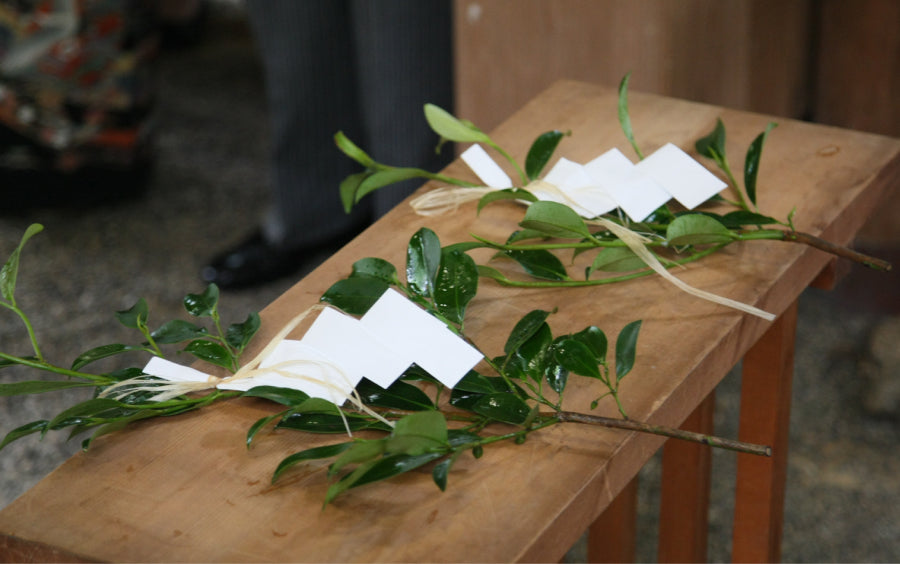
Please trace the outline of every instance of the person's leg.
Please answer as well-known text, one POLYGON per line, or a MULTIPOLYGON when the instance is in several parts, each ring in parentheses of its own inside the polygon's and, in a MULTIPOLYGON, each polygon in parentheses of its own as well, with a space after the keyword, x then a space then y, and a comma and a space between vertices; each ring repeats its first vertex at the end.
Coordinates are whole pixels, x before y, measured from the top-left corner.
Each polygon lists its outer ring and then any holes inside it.
POLYGON ((355 165, 334 147, 333 136, 340 129, 353 136, 360 122, 357 110, 353 41, 345 2, 333 0, 249 0, 246 5, 263 65, 271 127, 271 202, 259 234, 213 261, 202 273, 205 279, 223 286, 244 286, 269 280, 295 270, 305 254, 316 247, 349 235, 367 220, 368 212, 363 205, 351 215, 344 214, 338 188, 343 178, 355 171, 355 165))
MULTIPOLYGON (((392 165, 420 167, 432 171, 438 171, 452 159, 452 145, 445 146, 440 155, 434 154, 439 138, 428 126, 423 113, 423 104, 431 102, 452 112, 452 37, 451 4, 448 0, 417 1, 413 0, 352 0, 351 4, 359 86, 359 101, 365 129, 364 149, 381 162, 392 165)), ((376 216, 386 213, 414 189, 421 185, 422 181, 411 181, 382 189, 372 195, 376 216)))

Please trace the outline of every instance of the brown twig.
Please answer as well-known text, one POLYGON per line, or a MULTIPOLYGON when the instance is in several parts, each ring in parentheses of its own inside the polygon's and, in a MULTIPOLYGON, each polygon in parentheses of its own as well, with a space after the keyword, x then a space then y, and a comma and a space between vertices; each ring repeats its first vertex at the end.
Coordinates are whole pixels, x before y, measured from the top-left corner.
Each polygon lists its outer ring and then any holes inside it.
POLYGON ((843 258, 848 259, 874 269, 887 272, 891 270, 892 266, 890 262, 863 254, 848 248, 839 246, 825 240, 806 233, 791 231, 782 231, 782 240, 799 242, 843 258))
POLYGON ((754 444, 687 431, 669 427, 655 425, 627 419, 611 418, 574 412, 560 411, 554 415, 561 422, 572 422, 648 433, 707 445, 713 447, 745 453, 763 456, 771 456, 772 450, 770 446, 754 444))

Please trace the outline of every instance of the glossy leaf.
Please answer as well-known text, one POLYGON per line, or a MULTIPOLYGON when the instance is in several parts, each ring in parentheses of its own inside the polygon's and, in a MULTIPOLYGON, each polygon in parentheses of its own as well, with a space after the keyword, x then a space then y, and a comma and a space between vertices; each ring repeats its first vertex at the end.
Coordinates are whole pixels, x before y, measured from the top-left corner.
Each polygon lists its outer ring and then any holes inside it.
POLYGON ((779 221, 771 217, 756 213, 741 210, 737 210, 726 214, 719 219, 727 228, 735 229, 749 225, 757 226, 777 224, 779 221))
POLYGON ((519 188, 508 188, 506 189, 490 191, 479 200, 477 207, 478 214, 484 207, 493 202, 505 200, 510 200, 532 202, 538 201, 537 197, 529 191, 519 188))
POLYGON ((48 431, 49 421, 45 420, 39 420, 21 426, 9 432, 0 443, 0 450, 14 441, 35 433, 44 433, 48 431))
POLYGON ((436 275, 433 296, 437 311, 453 323, 462 324, 464 319, 467 306, 477 293, 478 281, 478 269, 473 259, 465 253, 459 250, 442 250, 440 264, 436 275))
POLYGON ((441 260, 441 251, 440 242, 437 236, 432 230, 423 227, 413 235, 408 245, 406 270, 407 282, 410 289, 415 293, 424 297, 432 297, 434 290, 434 283, 441 260))
MULTIPOLYGON (((313 412, 315 413, 292 413, 287 415, 277 424, 275 428, 285 428, 315 433, 334 434, 341 434, 346 432, 344 421, 339 414, 313 412)), ((367 429, 390 431, 390 427, 381 422, 359 417, 347 416, 347 424, 352 432, 367 429)))
POLYGON ((499 421, 512 424, 520 425, 526 421, 531 410, 527 403, 516 395, 511 393, 496 393, 483 396, 473 406, 472 411, 480 415, 499 421))
POLYGON ((413 456, 401 454, 385 457, 362 465, 336 483, 331 485, 326 493, 325 504, 329 503, 346 490, 390 478, 417 468, 444 456, 444 454, 439 452, 413 456))
POLYGON ((434 410, 435 406, 429 396, 418 387, 398 380, 386 389, 364 378, 357 386, 356 390, 363 402, 368 405, 380 407, 410 411, 434 410))
POLYGON ((586 275, 589 278, 595 271, 616 272, 624 272, 643 269, 647 267, 646 263, 631 250, 627 247, 608 247, 596 254, 591 266, 587 268, 586 275))
POLYGON ((530 180, 537 179, 551 158, 564 134, 563 132, 556 130, 552 130, 544 133, 537 137, 530 148, 526 157, 525 166, 526 174, 530 180))
POLYGON ((188 313, 195 317, 209 317, 215 312, 219 298, 219 289, 215 284, 211 283, 207 287, 202 294, 189 294, 184 297, 184 306, 188 313))
POLYGON ((372 168, 375 164, 374 160, 354 143, 341 131, 335 133, 334 140, 340 151, 367 169, 372 168))
POLYGON ((673 246, 692 245, 701 245, 725 243, 735 240, 735 235, 719 221, 714 218, 704 214, 697 213, 681 215, 669 224, 666 235, 668 242, 673 246))
POLYGON ((224 346, 218 343, 210 341, 198 339, 190 342, 184 349, 184 351, 200 359, 210 363, 230 370, 234 368, 231 354, 224 346))
POLYGON ((642 322, 641 320, 637 320, 626 325, 620 332, 617 338, 616 345, 616 364, 615 368, 617 381, 623 379, 633 368, 636 356, 636 349, 638 337, 642 322))
POLYGON ((286 406, 298 406, 311 397, 303 391, 294 389, 271 386, 256 386, 244 392, 241 397, 252 397, 265 399, 286 406))
POLYGON ((596 360, 601 364, 605 362, 608 345, 608 341, 604 332, 596 326, 590 326, 570 337, 587 345, 596 360))
POLYGON ((538 383, 543 378, 548 363, 549 349, 553 339, 551 329, 547 323, 543 323, 536 332, 514 352, 522 361, 522 369, 525 375, 538 383))
POLYGON ((140 298, 132 307, 126 310, 116 312, 115 315, 118 321, 124 326, 135 329, 146 325, 149 315, 147 302, 144 298, 140 298))
POLYGON ((43 230, 43 226, 36 223, 28 226, 18 244, 0 270, 0 295, 8 302, 14 304, 15 302, 14 296, 20 260, 21 253, 28 240, 36 234, 43 230))
POLYGON ((271 415, 258 419, 248 430, 246 436, 245 443, 248 448, 251 446, 252 442, 258 433, 267 425, 276 419, 277 419, 283 415, 283 413, 279 413, 271 415))
POLYGON ((569 279, 568 275, 564 266, 556 255, 547 250, 541 249, 534 250, 504 250, 500 254, 509 258, 517 262, 529 274, 534 277, 541 279, 555 281, 561 281, 569 279))
POLYGON ((166 323, 156 330, 151 333, 152 338, 159 344, 171 344, 178 343, 202 337, 208 334, 207 329, 183 320, 174 320, 166 323))
POLYGON ((625 136, 633 148, 640 159, 643 159, 643 155, 638 146, 635 140, 629 113, 627 96, 628 92, 628 85, 631 73, 629 72, 624 76, 619 85, 618 92, 618 120, 625 136))
POLYGON ((721 119, 717 117, 717 122, 712 132, 695 142, 695 148, 700 155, 710 158, 718 162, 723 162, 725 158, 726 134, 724 125, 721 119))
POLYGON ((448 112, 433 104, 426 104, 424 107, 425 117, 430 127, 439 135, 445 139, 456 142, 490 142, 489 137, 475 127, 470 123, 462 121, 453 116, 448 112))
POLYGON ((566 386, 569 372, 561 365, 555 362, 548 365, 544 376, 550 388, 558 394, 562 394, 566 386))
POLYGON ((441 491, 445 491, 446 489, 449 472, 457 457, 455 454, 454 456, 450 456, 435 465, 432 471, 432 479, 441 491))
POLYGON ((383 280, 372 277, 353 277, 341 280, 334 284, 322 295, 321 300, 332 305, 349 314, 356 315, 363 315, 382 295, 389 288, 389 284, 383 280))
POLYGON ((143 347, 121 344, 109 344, 93 348, 83 353, 76 358, 71 366, 72 370, 79 370, 88 364, 104 358, 127 352, 138 350, 144 350, 143 347))
POLYGON ((567 206, 555 202, 545 201, 539 201, 530 205, 520 226, 540 232, 552 237, 571 238, 581 239, 590 236, 589 230, 581 217, 573 210, 567 206))
POLYGON ((474 371, 470 371, 454 386, 454 390, 464 391, 485 394, 500 391, 506 391, 507 388, 500 378, 494 377, 493 378, 484 376, 474 371))
POLYGON ((96 384, 93 382, 89 382, 73 380, 65 380, 63 381, 28 381, 8 383, 0 383, 0 397, 7 397, 32 394, 38 394, 60 390, 82 387, 90 387, 96 384))
POLYGON ((288 469, 302 462, 313 460, 336 457, 354 445, 353 441, 348 442, 311 448, 293 454, 287 457, 280 462, 275 471, 272 478, 273 483, 288 469))
POLYGON ((237 324, 232 324, 227 328, 225 336, 227 343, 239 353, 243 351, 261 327, 261 321, 259 315, 255 312, 248 315, 247 319, 243 323, 237 324))
POLYGON ((98 417, 113 411, 120 410, 127 406, 116 400, 108 398, 94 398, 74 405, 64 410, 58 414, 50 421, 49 426, 52 429, 68 426, 70 423, 62 424, 68 420, 75 418, 98 417))
POLYGON ((589 346, 582 341, 571 338, 565 338, 556 343, 554 350, 554 356, 559 365, 569 371, 579 375, 593 378, 600 379, 601 375, 598 366, 600 359, 597 358, 589 346))
POLYGON ((543 239, 547 237, 545 234, 539 231, 531 229, 521 229, 513 232, 508 238, 506 242, 507 244, 511 244, 522 241, 533 239, 543 239))
POLYGON ((516 350, 539 330, 546 320, 550 313, 542 310, 533 310, 521 318, 514 327, 510 334, 504 347, 504 353, 509 354, 516 350))
POLYGON ((768 134, 777 124, 773 122, 769 122, 764 131, 758 135, 750 145, 747 152, 745 160, 744 179, 745 190, 750 201, 754 205, 756 205, 756 189, 757 179, 760 161, 764 144, 768 134))
POLYGON ((351 277, 358 277, 365 276, 378 279, 390 284, 395 284, 398 280, 396 268, 389 262, 383 259, 374 257, 359 259, 352 266, 351 277))

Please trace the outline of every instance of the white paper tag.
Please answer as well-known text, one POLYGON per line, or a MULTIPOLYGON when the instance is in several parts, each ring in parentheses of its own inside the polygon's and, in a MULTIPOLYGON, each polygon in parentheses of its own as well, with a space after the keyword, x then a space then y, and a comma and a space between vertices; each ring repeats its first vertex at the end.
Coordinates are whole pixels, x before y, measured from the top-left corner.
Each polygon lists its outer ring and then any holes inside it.
POLYGON ((181 365, 157 356, 153 356, 142 370, 146 374, 170 381, 181 382, 205 382, 209 380, 209 375, 189 367, 181 365))
POLYGON ((303 337, 302 342, 328 357, 340 362, 349 375, 353 377, 354 386, 364 377, 384 388, 390 386, 412 363, 398 354, 380 337, 368 329, 358 320, 327 307, 319 315, 316 320, 303 337))
POLYGON ((513 186, 512 180, 492 158, 487 153, 480 145, 474 144, 460 155, 461 158, 484 184, 489 187, 502 189, 509 188, 513 186))
POLYGON ((391 336, 391 346, 398 356, 416 363, 443 384, 451 388, 483 358, 480 352, 453 333, 441 322, 394 290, 389 288, 379 299, 362 317, 360 322, 375 334, 391 336))
POLYGON ((679 148, 670 142, 662 147, 636 165, 636 168, 656 181, 681 204, 688 209, 693 209, 709 199, 728 185, 679 148))

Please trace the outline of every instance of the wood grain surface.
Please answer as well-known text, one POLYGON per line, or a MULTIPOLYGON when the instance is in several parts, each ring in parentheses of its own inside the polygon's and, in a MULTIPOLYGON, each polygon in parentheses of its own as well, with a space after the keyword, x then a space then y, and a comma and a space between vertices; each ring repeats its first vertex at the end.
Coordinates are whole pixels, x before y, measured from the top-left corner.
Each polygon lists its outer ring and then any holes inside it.
MULTIPOLYGON (((243 441, 250 424, 277 408, 263 401, 237 399, 182 417, 147 422, 102 438, 0 512, 0 547, 19 547, 5 559, 51 559, 42 549, 105 561, 557 561, 662 444, 660 438, 576 425, 555 427, 532 435, 525 444, 489 446, 480 460, 462 457, 451 472, 446 493, 436 489, 427 470, 351 491, 323 510, 327 481, 322 464, 313 463, 290 472, 274 486, 268 482, 277 463, 291 452, 343 439, 288 431, 264 433, 249 451, 243 441)), ((506 289, 484 279, 467 316, 467 332, 486 354, 498 354, 515 322, 530 309, 559 309, 548 320, 555 333, 575 331, 594 323, 613 337, 628 321, 643 319, 636 365, 619 392, 631 417, 678 427, 770 325, 764 321, 693 298, 655 277, 603 287, 543 291, 506 289)), ((763 212, 783 219, 794 207, 797 228, 841 243, 849 242, 890 184, 900 179, 900 140, 786 120, 769 135, 760 171, 759 204, 763 212)), ((256 351, 288 320, 311 305, 361 257, 380 256, 402 268, 408 239, 422 225, 434 229, 444 244, 468 240, 470 233, 504 240, 524 213, 514 204, 492 204, 476 217, 474 204, 442 217, 422 218, 402 204, 262 311, 263 326, 254 346, 256 351)), ((738 244, 675 273, 689 284, 781 314, 830 260, 818 251, 776 241, 738 244)), ((537 134, 553 128, 573 131, 560 145, 559 155, 583 163, 613 146, 633 157, 616 121, 616 92, 581 82, 558 82, 493 131, 493 138, 520 160, 537 134)), ((711 130, 718 116, 726 123, 732 168, 739 170, 747 146, 771 118, 658 96, 631 94, 632 124, 646 155, 669 141, 693 154, 693 141, 711 130)), ((566 408, 585 411, 601 390, 590 382, 572 382, 566 408)), ((457 161, 445 172, 459 176, 471 175, 457 161)), ((601 402, 599 414, 614 416, 615 405, 601 402)), ((491 255, 475 253, 479 263, 491 255)))

